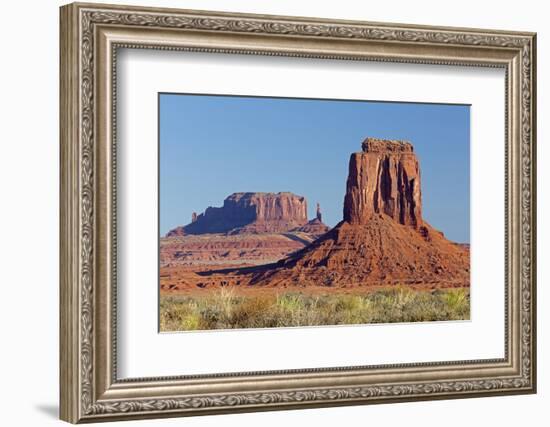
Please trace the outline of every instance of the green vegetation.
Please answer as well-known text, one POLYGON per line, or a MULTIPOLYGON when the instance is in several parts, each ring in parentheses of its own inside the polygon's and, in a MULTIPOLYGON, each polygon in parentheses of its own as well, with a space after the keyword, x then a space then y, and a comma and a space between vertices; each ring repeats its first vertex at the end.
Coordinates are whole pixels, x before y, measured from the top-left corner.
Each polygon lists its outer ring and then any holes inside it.
POLYGON ((244 328, 256 328, 380 323, 456 320, 469 320, 470 304, 469 289, 449 289, 430 291, 421 291, 400 287, 389 289, 383 289, 360 295, 352 294, 304 294, 297 292, 273 293, 263 293, 257 296, 237 295, 231 288, 222 288, 218 291, 202 295, 184 296, 161 296, 160 311, 160 331, 202 330, 244 328))

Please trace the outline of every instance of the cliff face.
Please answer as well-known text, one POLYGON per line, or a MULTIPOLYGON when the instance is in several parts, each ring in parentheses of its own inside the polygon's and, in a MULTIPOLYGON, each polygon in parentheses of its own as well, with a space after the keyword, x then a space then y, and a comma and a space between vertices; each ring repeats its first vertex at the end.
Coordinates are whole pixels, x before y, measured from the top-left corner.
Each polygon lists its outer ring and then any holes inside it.
POLYGON ((203 213, 195 217, 191 223, 183 227, 183 234, 194 234, 227 233, 231 234, 248 233, 284 232, 301 226, 307 223, 307 203, 305 198, 288 192, 279 193, 233 193, 225 199, 222 207, 210 207, 203 213))
POLYGON ((419 163, 411 144, 406 142, 368 138, 362 144, 362 152, 351 154, 343 214, 344 221, 353 224, 366 224, 374 214, 383 214, 404 225, 418 227, 422 225, 420 172, 419 163))

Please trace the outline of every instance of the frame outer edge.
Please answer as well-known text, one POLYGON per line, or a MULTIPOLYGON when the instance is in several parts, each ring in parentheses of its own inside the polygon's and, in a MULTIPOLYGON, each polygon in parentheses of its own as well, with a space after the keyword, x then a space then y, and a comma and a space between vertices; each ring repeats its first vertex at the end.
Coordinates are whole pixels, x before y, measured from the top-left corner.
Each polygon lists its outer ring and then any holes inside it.
POLYGON ((214 18, 247 18, 271 21, 276 20, 307 24, 310 23, 340 25, 344 26, 363 25, 367 24, 372 26, 392 28, 405 28, 410 30, 455 31, 463 31, 473 33, 482 34, 533 37, 537 32, 526 31, 510 30, 491 28, 482 28, 458 26, 451 26, 447 27, 431 24, 415 24, 392 21, 367 21, 363 19, 338 19, 317 17, 309 15, 301 15, 297 16, 280 14, 273 14, 202 9, 193 9, 170 6, 171 7, 119 4, 105 3, 101 2, 95 3, 77 1, 71 4, 82 9, 92 9, 108 11, 118 11, 123 10, 129 13, 148 13, 177 14, 186 13, 197 17, 214 18))
MULTIPOLYGON (((382 403, 377 394, 357 397, 355 389, 346 389, 334 399, 337 389, 305 390, 276 393, 196 396, 185 399, 160 399, 97 401, 94 393, 97 385, 93 378, 96 346, 95 333, 90 322, 97 296, 93 291, 97 280, 89 269, 95 262, 92 244, 89 239, 95 232, 93 205, 95 197, 94 173, 97 167, 93 154, 95 134, 93 122, 95 111, 82 110, 82 106, 94 101, 94 69, 91 82, 87 60, 94 62, 93 37, 80 39, 90 20, 79 20, 84 7, 99 12, 152 12, 153 8, 78 3, 61 7, 60 62, 60 152, 61 163, 60 232, 60 349, 61 419, 72 423, 220 413, 241 412, 372 403, 382 403)), ((402 384, 397 395, 380 387, 381 397, 390 396, 389 401, 434 400, 440 398, 459 398, 488 395, 532 393, 536 391, 535 289, 536 285, 536 211, 535 146, 536 142, 535 115, 536 34, 496 32, 468 29, 457 42, 452 33, 459 28, 424 27, 429 31, 444 31, 443 37, 430 38, 411 30, 418 27, 405 26, 396 38, 430 45, 447 44, 485 45, 514 49, 531 49, 524 57, 530 63, 526 88, 525 110, 530 116, 523 124, 530 137, 523 140, 529 154, 524 157, 528 180, 524 189, 531 192, 524 201, 525 220, 530 227, 527 231, 527 246, 523 249, 529 265, 524 303, 529 315, 523 318, 527 329, 521 358, 529 362, 523 376, 501 386, 494 382, 477 381, 470 390, 452 390, 453 384, 442 384, 440 391, 437 384, 421 384, 422 393, 415 389, 415 384, 402 384)), ((157 9, 169 13, 197 13, 197 23, 182 24, 182 28, 199 28, 206 31, 229 31, 214 18, 240 17, 250 20, 249 24, 261 24, 262 32, 282 34, 284 29, 262 19, 281 19, 296 37, 323 37, 327 39, 364 38, 360 28, 346 28, 346 33, 334 33, 332 29, 313 18, 267 17, 256 15, 188 11, 173 9, 157 9), (310 29, 319 33, 310 34, 310 29)), ((228 30, 247 33, 258 31, 255 26, 235 29, 229 22, 228 30)), ((151 25, 147 18, 141 23, 131 21, 132 13, 128 21, 132 25, 151 25)), ((111 15, 107 13, 103 21, 110 23, 111 15)), ((333 24, 347 24, 335 20, 333 24)), ((393 24, 386 24, 391 31, 393 24)))
POLYGON ((537 275, 537 170, 537 70, 537 33, 533 33, 531 37, 530 45, 531 49, 531 73, 530 77, 531 81, 531 101, 530 106, 531 124, 531 201, 531 227, 532 231, 531 242, 531 334, 531 387, 532 393, 536 394, 538 382, 537 371, 537 275))
POLYGON ((60 323, 59 327, 60 395, 59 418, 70 423, 78 423, 80 394, 79 383, 79 297, 79 255, 78 178, 79 154, 78 123, 79 119, 78 104, 78 29, 77 8, 73 5, 60 6, 60 37, 59 41, 60 53, 60 87, 59 99, 60 105, 59 129, 60 139, 60 236, 60 271, 59 297, 60 323))

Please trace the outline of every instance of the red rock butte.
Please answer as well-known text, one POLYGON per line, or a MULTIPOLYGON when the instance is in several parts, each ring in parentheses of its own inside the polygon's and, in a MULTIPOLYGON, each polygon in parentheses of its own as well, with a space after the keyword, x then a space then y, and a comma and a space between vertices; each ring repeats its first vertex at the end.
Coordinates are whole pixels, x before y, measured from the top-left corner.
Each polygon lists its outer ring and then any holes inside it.
POLYGON ((232 194, 225 199, 222 207, 208 207, 203 214, 193 216, 192 222, 185 226, 176 228, 168 233, 166 237, 201 234, 222 233, 232 234, 251 233, 272 233, 285 232, 308 224, 307 213, 307 202, 305 197, 288 192, 271 193, 251 192, 241 192, 232 194))
POLYGON ((413 146, 409 142, 368 138, 362 143, 362 152, 354 153, 350 157, 346 194, 344 201, 343 219, 350 224, 366 224, 374 214, 382 213, 404 225, 410 225, 416 227, 422 224, 420 171, 418 159, 413 151, 413 146))
POLYGON ((455 286, 469 286, 469 251, 467 247, 450 241, 423 220, 419 161, 410 142, 367 138, 362 144, 362 152, 351 153, 342 222, 308 246, 280 261, 275 265, 256 272, 249 284, 267 286, 353 286, 391 284, 425 284, 436 287, 455 286))

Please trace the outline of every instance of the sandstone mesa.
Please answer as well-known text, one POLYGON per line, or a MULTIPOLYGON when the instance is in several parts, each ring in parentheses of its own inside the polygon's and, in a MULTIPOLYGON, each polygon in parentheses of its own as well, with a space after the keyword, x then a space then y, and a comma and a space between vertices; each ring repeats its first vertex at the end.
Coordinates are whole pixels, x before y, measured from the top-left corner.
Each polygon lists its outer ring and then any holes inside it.
MULTIPOLYGON (((181 228, 183 235, 193 234, 226 233, 230 234, 247 233, 270 233, 285 232, 304 225, 308 222, 307 217, 307 203, 305 198, 289 192, 269 193, 245 192, 247 193, 233 193, 224 200, 222 207, 208 207, 205 212, 198 215, 193 215, 192 222, 181 228)), ((171 231, 167 235, 177 235, 179 227, 171 231)))
POLYGON ((209 264, 230 265, 255 265, 273 263, 309 244, 330 229, 322 221, 320 207, 317 205, 317 218, 307 221, 307 202, 305 198, 289 192, 271 193, 248 193, 233 193, 224 200, 222 207, 208 207, 204 213, 198 215, 193 211, 191 223, 171 229, 161 241, 161 267, 173 267, 179 265, 205 265, 209 264))

